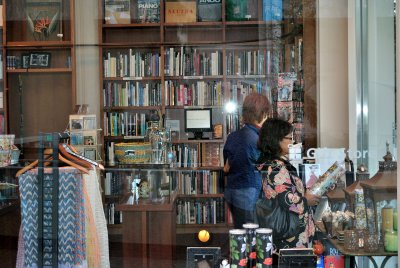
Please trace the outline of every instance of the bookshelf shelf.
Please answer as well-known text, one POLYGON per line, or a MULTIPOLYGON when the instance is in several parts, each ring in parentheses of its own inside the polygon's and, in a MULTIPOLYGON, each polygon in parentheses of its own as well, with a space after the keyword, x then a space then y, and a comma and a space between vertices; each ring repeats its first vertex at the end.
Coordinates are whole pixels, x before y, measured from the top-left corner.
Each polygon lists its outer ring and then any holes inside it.
POLYGON ((224 234, 228 233, 228 232, 230 228, 228 225, 224 224, 182 224, 178 226, 177 225, 176 233, 177 235, 190 234, 197 234, 200 230, 205 229, 209 231, 209 232, 213 234, 224 233, 224 234))
POLYGON ((130 81, 130 80, 134 81, 151 80, 161 80, 161 77, 149 77, 146 76, 142 77, 104 77, 104 81, 130 81))
POLYGON ((26 69, 14 69, 6 70, 7 73, 72 73, 74 69, 70 68, 32 68, 28 68, 26 69))
POLYGON ((178 194, 178 198, 182 198, 197 199, 202 199, 223 197, 223 194, 198 194, 188 195, 184 195, 180 194, 179 196, 178 194))
POLYGON ((185 140, 183 139, 178 141, 174 141, 171 143, 176 144, 188 144, 193 143, 191 144, 206 143, 222 143, 222 145, 225 141, 221 139, 212 139, 196 140, 185 140))
POLYGON ((210 26, 215 27, 223 27, 223 22, 189 22, 185 23, 163 23, 164 27, 185 27, 189 28, 200 27, 210 26))
POLYGON ((52 47, 57 48, 66 47, 70 47, 74 44, 70 41, 14 41, 9 41, 11 42, 6 42, 5 47, 8 48, 16 49, 23 48, 29 48, 27 47, 39 49, 40 48, 47 48, 52 47))
POLYGON ((111 111, 128 110, 154 110, 159 109, 159 106, 113 106, 109 107, 104 107, 104 111, 111 111))
POLYGON ((159 27, 162 25, 159 23, 133 23, 131 24, 103 24, 102 27, 105 28, 144 28, 155 27, 159 27))

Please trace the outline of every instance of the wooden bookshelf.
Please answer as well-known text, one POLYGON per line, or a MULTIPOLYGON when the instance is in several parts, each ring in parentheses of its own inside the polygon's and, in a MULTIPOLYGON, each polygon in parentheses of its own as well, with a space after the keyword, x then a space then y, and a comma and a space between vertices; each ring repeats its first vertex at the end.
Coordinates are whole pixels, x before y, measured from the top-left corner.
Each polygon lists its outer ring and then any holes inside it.
MULTIPOLYGON (((263 0, 256 0, 257 8, 251 7, 252 17, 233 21, 227 21, 227 1, 221 1, 221 21, 179 23, 165 22, 165 0, 160 0, 159 22, 138 23, 137 12, 137 0, 130 0, 130 24, 107 24, 104 19, 105 9, 100 9, 98 26, 100 49, 100 57, 99 71, 102 75, 100 80, 101 104, 101 112, 104 117, 102 128, 109 130, 111 122, 125 119, 130 114, 148 114, 153 110, 159 110, 166 120, 179 120, 180 124, 179 136, 171 141, 173 148, 187 147, 196 149, 200 163, 174 166, 171 175, 177 182, 177 190, 178 194, 174 200, 174 210, 182 202, 196 200, 201 203, 209 200, 222 199, 224 181, 221 160, 203 165, 202 161, 208 161, 201 157, 204 147, 209 146, 220 149, 218 158, 222 156, 222 149, 227 136, 239 126, 240 113, 229 115, 224 110, 224 105, 230 101, 236 101, 239 108, 245 96, 254 90, 270 97, 274 116, 281 115, 279 91, 280 73, 295 73, 295 79, 291 82, 296 83, 296 98, 285 101, 285 105, 290 104, 297 114, 293 116, 297 131, 296 141, 301 142, 306 149, 316 146, 315 58, 315 2, 300 0, 283 1, 282 19, 275 21, 263 21, 263 0), (213 139, 211 132, 205 134, 210 140, 189 140, 184 128, 183 110, 189 108, 212 108, 213 124, 222 124, 223 132, 222 139, 213 139), (198 172, 219 173, 218 178, 220 187, 216 193, 180 193, 180 176, 184 173, 191 174, 198 172), (110 99, 131 94, 128 89, 133 85, 137 88, 147 87, 157 94, 152 99, 157 99, 157 103, 114 104, 110 99), (147 70, 157 66, 156 70, 145 74, 133 74, 131 63, 134 59, 136 64, 147 70), (195 101, 205 95, 203 90, 210 94, 201 105, 195 101), (121 91, 109 92, 103 89, 119 87, 121 91), (141 59, 130 57, 135 53, 142 53, 141 59), (155 56, 150 65, 147 57, 155 56), (307 4, 307 10, 301 10, 307 4), (180 96, 189 96, 186 100, 180 96), (109 63, 115 61, 115 66, 109 63)), ((171 232, 179 234, 195 233, 202 227, 225 233, 230 227, 227 210, 225 206, 223 221, 212 224, 176 224, 171 232)), ((121 135, 118 123, 115 132, 104 131, 104 155, 107 162, 109 143, 126 142, 144 139, 145 130, 140 132, 136 140, 133 135, 121 135)), ((129 205, 118 205, 123 212, 140 210, 129 205)), ((132 224, 124 218, 123 226, 132 224)), ((104 7, 104 0, 99 0, 99 6, 104 7)), ((159 209, 160 204, 155 204, 155 210, 159 209)), ((117 174, 119 169, 112 169, 117 174)))
MULTIPOLYGON (((3 35, 4 45, 4 86, 6 93, 7 132, 15 134, 17 139, 21 144, 27 141, 26 138, 36 137, 40 132, 58 132, 66 129, 69 115, 72 111, 76 101, 76 89, 74 31, 75 26, 74 21, 74 0, 34 2, 27 2, 23 0, 3 0, 4 22, 4 31, 3 35), (39 10, 46 13, 48 17, 56 19, 48 22, 54 26, 46 25, 52 31, 31 31, 29 20, 34 24, 40 15, 39 10), (53 16, 58 12, 59 16, 53 16)), ((21 154, 22 159, 32 159, 36 156, 30 156, 29 144, 24 144, 21 154)))

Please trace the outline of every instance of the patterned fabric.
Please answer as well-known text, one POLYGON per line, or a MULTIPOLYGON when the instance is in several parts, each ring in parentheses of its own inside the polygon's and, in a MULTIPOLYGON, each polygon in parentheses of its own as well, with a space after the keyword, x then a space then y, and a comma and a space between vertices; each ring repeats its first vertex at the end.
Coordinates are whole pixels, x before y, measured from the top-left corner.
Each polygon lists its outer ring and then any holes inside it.
MULTIPOLYGON (((84 174, 83 176, 84 182, 92 209, 93 216, 96 232, 97 236, 98 246, 95 250, 99 251, 100 257, 100 266, 95 267, 109 268, 110 266, 109 258, 108 235, 107 225, 105 215, 104 213, 100 187, 99 180, 100 175, 98 170, 89 170, 89 174, 84 174)), ((89 238, 87 241, 87 247, 91 247, 89 238)), ((89 253, 88 258, 89 260, 89 253)))
MULTIPOLYGON (((60 168, 59 183, 59 197, 58 204, 59 208, 58 233, 59 241, 58 248, 58 267, 81 267, 85 266, 86 258, 86 248, 85 241, 86 237, 85 230, 85 218, 83 188, 82 178, 80 172, 73 168, 60 168)), ((34 169, 26 172, 19 177, 19 184, 21 203, 22 225, 24 245, 24 267, 37 267, 38 261, 38 207, 38 170, 34 169)), ((52 178, 52 174, 44 174, 44 183, 51 187, 52 178)), ((43 223, 44 228, 52 223, 52 219, 44 216, 43 223)), ((44 211, 51 209, 52 204, 51 201, 44 201, 44 211)), ((44 254, 48 254, 48 247, 52 245, 45 245, 44 254)), ((43 237, 52 235, 44 230, 43 237)), ((45 173, 50 173, 52 169, 45 169, 45 173)), ((44 195, 50 194, 44 191, 44 195)))
POLYGON ((315 226, 312 217, 312 209, 308 206, 306 198, 304 197, 305 189, 301 180, 297 175, 297 171, 289 162, 280 160, 275 160, 265 165, 261 165, 260 169, 265 170, 263 184, 263 189, 266 199, 277 198, 277 199, 280 206, 294 213, 298 214, 299 219, 298 234, 290 239, 274 241, 274 246, 276 249, 289 248, 299 248, 312 247, 312 242, 315 232, 315 226))
MULTIPOLYGON (((94 216, 91 204, 91 202, 85 202, 86 220, 85 222, 87 238, 86 249, 87 263, 87 267, 100 267, 100 259, 99 244, 94 216)), ((89 200, 88 192, 86 183, 84 183, 84 192, 85 200, 89 200)))

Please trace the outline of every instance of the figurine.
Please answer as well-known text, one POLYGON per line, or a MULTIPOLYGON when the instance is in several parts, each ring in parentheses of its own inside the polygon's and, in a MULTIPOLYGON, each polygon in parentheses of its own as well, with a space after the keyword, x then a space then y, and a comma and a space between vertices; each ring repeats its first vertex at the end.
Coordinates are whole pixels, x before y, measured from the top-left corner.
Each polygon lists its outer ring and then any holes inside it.
POLYGON ((150 186, 147 180, 143 180, 143 182, 142 180, 138 186, 139 186, 139 194, 140 198, 146 199, 149 198, 150 190, 150 186))
POLYGON ((131 187, 131 191, 134 196, 134 202, 138 203, 139 195, 139 187, 141 180, 139 176, 137 175, 136 175, 134 180, 132 182, 131 187))
POLYGON ((220 268, 230 268, 230 264, 229 264, 227 259, 226 259, 222 260, 222 261, 220 265, 220 268))

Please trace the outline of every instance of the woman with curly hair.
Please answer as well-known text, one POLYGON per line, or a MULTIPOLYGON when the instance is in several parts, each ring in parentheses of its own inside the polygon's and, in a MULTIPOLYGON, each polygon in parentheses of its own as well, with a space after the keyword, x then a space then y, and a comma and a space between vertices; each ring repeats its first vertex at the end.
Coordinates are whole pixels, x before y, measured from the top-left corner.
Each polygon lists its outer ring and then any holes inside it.
MULTIPOLYGON (((275 118, 270 118, 264 122, 260 131, 259 146, 261 153, 258 169, 262 171, 263 182, 262 186, 264 197, 268 200, 277 204, 284 211, 289 212, 290 216, 291 224, 290 230, 285 230, 283 233, 278 230, 273 230, 273 240, 275 250, 286 248, 303 248, 312 247, 312 242, 315 231, 315 227, 312 216, 312 211, 311 207, 319 203, 319 197, 306 191, 301 179, 298 177, 296 168, 288 161, 287 157, 289 150, 289 146, 293 141, 293 128, 291 124, 283 120, 275 118)), ((259 220, 260 227, 272 227, 270 226, 264 226, 263 219, 259 220)))

